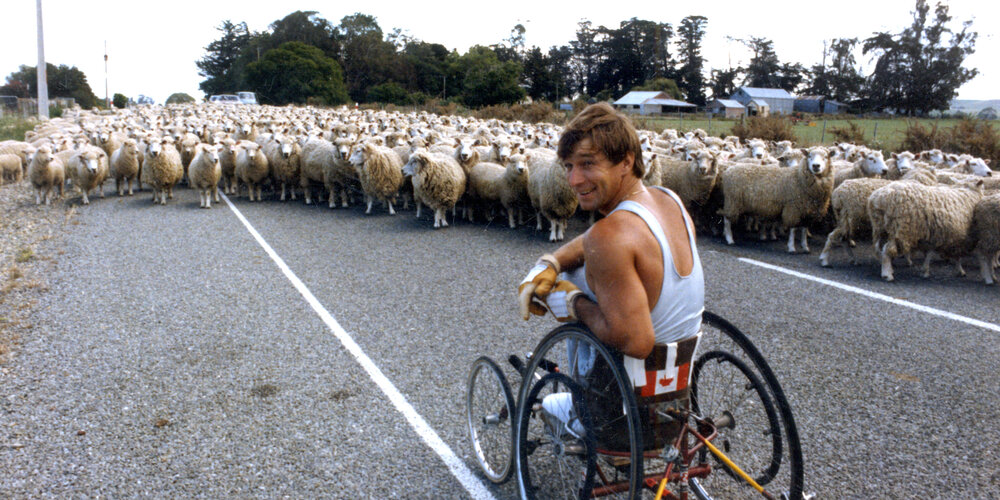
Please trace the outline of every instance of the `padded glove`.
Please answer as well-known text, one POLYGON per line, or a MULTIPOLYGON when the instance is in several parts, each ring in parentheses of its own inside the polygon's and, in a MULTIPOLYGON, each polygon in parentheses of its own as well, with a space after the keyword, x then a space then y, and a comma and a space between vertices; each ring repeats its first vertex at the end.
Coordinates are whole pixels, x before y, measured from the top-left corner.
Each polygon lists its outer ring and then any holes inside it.
POLYGON ((539 303, 532 300, 535 296, 544 300, 556 282, 560 269, 558 262, 552 254, 546 254, 539 258, 535 265, 521 283, 518 288, 520 311, 522 318, 528 320, 531 313, 540 316, 545 314, 545 310, 539 303))
POLYGON ((546 306, 558 322, 562 322, 579 321, 574 305, 574 300, 583 293, 578 287, 571 282, 566 280, 558 280, 544 299, 546 306))

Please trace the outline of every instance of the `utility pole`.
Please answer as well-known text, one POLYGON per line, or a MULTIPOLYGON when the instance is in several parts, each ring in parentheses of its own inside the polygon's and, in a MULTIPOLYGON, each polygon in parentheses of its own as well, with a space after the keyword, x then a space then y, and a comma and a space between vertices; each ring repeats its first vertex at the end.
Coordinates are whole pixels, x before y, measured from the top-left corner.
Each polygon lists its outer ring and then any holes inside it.
POLYGON ((105 47, 104 61, 105 63, 105 95, 106 107, 111 110, 111 104, 108 95, 108 63, 107 44, 106 39, 104 43, 105 47))
POLYGON ((37 80, 37 93, 38 115, 40 120, 47 120, 49 117, 48 92, 47 85, 47 68, 44 55, 44 45, 42 15, 42 0, 36 0, 37 14, 37 35, 38 61, 36 70, 37 80))

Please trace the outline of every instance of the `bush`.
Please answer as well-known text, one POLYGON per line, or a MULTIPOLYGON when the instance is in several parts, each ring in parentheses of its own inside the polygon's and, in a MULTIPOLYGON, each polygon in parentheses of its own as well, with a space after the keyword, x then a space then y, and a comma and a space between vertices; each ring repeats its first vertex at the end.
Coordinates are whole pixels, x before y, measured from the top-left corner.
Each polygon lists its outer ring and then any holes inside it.
POLYGON ((939 130, 936 123, 928 127, 922 126, 919 122, 910 121, 904 133, 904 138, 900 145, 901 151, 910 151, 918 153, 925 150, 934 149, 943 149, 948 139, 943 132, 939 130))
POLYGON ((127 106, 128 102, 128 98, 124 95, 119 93, 114 93, 112 102, 115 108, 123 109, 127 106))
POLYGON ((909 123, 903 140, 901 144, 901 150, 906 150, 918 153, 925 150, 934 149, 940 149, 945 152, 959 154, 967 154, 990 160, 990 165, 996 165, 1000 158, 1000 136, 989 122, 966 117, 962 119, 956 126, 949 130, 940 130, 936 123, 926 128, 915 122, 909 123))
POLYGON ((172 104, 182 104, 195 102, 195 99, 191 96, 185 93, 173 93, 166 99, 165 104, 169 105, 172 104))
POLYGON ((756 116, 750 117, 744 121, 733 126, 732 131, 732 135, 738 136, 741 142, 745 142, 750 139, 754 138, 773 141, 779 141, 788 140, 793 142, 799 142, 792 129, 792 123, 787 119, 779 115, 771 115, 766 117, 756 116))
POLYGON ((837 143, 844 142, 860 145, 866 145, 864 130, 857 124, 851 121, 848 121, 846 127, 835 127, 830 130, 837 143))
POLYGON ((393 104, 399 106, 403 106, 412 104, 413 100, 407 90, 397 83, 391 81, 373 86, 368 89, 366 100, 373 103, 393 104))
POLYGON ((62 106, 58 105, 53 105, 49 107, 49 118, 58 118, 62 116, 63 110, 62 106))

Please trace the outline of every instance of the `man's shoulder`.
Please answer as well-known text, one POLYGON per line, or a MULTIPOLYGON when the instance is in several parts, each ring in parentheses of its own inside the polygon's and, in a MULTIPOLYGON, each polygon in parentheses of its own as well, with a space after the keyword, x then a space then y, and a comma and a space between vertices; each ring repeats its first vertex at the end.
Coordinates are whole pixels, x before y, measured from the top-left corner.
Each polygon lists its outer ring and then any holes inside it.
POLYGON ((587 232, 584 242, 592 246, 607 246, 622 250, 627 249, 637 236, 642 234, 639 230, 646 226, 641 218, 629 211, 618 210, 595 222, 587 232))

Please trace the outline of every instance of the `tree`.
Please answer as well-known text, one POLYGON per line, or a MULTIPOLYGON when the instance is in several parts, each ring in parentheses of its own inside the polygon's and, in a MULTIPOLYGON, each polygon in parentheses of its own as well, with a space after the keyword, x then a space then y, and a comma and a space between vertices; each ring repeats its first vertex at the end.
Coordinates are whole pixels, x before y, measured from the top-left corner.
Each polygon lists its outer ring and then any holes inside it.
POLYGON ((409 105, 414 103, 406 89, 397 83, 389 81, 385 83, 373 86, 368 89, 366 102, 390 103, 397 105, 409 105))
POLYGON ((737 87, 736 83, 744 69, 738 67, 724 70, 711 70, 712 77, 709 86, 712 93, 712 97, 716 99, 727 99, 735 92, 737 87))
POLYGON ((776 87, 787 91, 794 94, 798 88, 806 79, 808 72, 800 63, 784 63, 779 68, 777 75, 777 83, 776 87))
POLYGON ((324 55, 321 49, 299 42, 287 42, 279 47, 265 52, 260 61, 247 65, 247 81, 264 103, 280 105, 291 103, 302 103, 313 102, 330 105, 342 104, 348 101, 342 70, 336 61, 324 55))
POLYGON ((173 93, 166 99, 165 104, 182 104, 186 103, 195 102, 195 99, 191 96, 185 93, 173 93))
MULTIPOLYGON (((86 75, 77 68, 64 65, 56 66, 47 62, 47 73, 46 77, 49 96, 73 98, 78 105, 85 109, 92 109, 97 103, 97 99, 87 81, 86 75)), ((7 77, 7 84, 0 89, 5 92, 9 89, 13 92, 9 95, 22 95, 26 97, 37 96, 37 74, 36 67, 21 65, 18 70, 7 77)))
POLYGON ((270 32, 262 38, 261 48, 266 51, 280 46, 287 42, 296 41, 319 48, 328 57, 334 58, 338 55, 339 47, 334 37, 335 28, 329 21, 321 17, 314 11, 302 11, 298 10, 270 24, 270 32))
POLYGON ((932 110, 947 110, 951 100, 956 97, 958 88, 978 74, 978 70, 961 67, 965 59, 973 53, 978 33, 970 31, 972 20, 964 22, 960 31, 955 32, 946 26, 951 20, 947 5, 938 3, 935 8, 933 18, 929 19, 930 7, 926 0, 917 0, 911 25, 898 34, 880 32, 864 41, 863 54, 872 54, 876 62, 873 73, 869 76, 863 97, 863 106, 868 109, 882 110, 889 109, 908 115, 925 115, 932 110))
POLYGON ((679 85, 686 95, 688 102, 701 106, 706 105, 706 98, 704 90, 705 84, 704 71, 704 59, 701 55, 701 44, 705 34, 706 17, 693 15, 684 18, 678 29, 678 51, 682 64, 678 72, 679 85))
POLYGON ((112 102, 115 108, 124 109, 128 104, 128 97, 120 93, 115 93, 113 96, 112 102))
POLYGON ((406 46, 401 56, 405 62, 405 74, 401 74, 401 81, 407 82, 410 89, 430 95, 442 95, 444 88, 447 71, 447 61, 449 54, 448 49, 442 45, 427 43, 419 41, 410 41, 406 46))
POLYGON ((464 55, 456 59, 452 65, 450 73, 456 76, 465 75, 461 80, 461 96, 464 103, 471 107, 479 107, 497 104, 513 104, 524 98, 526 92, 519 85, 520 76, 522 70, 521 65, 513 61, 500 62, 492 48, 481 46, 474 46, 464 55))
POLYGON ((857 38, 846 39, 840 38, 831 41, 829 48, 824 50, 824 60, 821 64, 812 66, 813 79, 803 91, 809 94, 825 96, 844 103, 852 102, 857 99, 865 80, 857 66, 853 53, 854 49, 858 42, 857 38), (826 65, 826 54, 831 55, 831 63, 826 65))
POLYGON ((368 88, 374 85, 386 82, 399 73, 400 63, 394 44, 383 40, 383 32, 373 16, 358 13, 344 17, 337 29, 337 35, 342 47, 340 61, 344 69, 348 93, 356 101, 363 101, 367 95, 368 88))
POLYGON ((750 49, 754 55, 745 71, 744 85, 752 87, 769 88, 779 88, 780 81, 778 76, 781 66, 773 47, 773 41, 765 38, 752 37, 738 40, 750 49))
POLYGON ((221 38, 212 42, 205 48, 207 55, 195 63, 199 70, 199 75, 207 79, 199 84, 199 88, 208 95, 232 92, 243 87, 243 70, 242 65, 238 64, 241 54, 249 45, 251 37, 245 22, 235 24, 228 19, 216 29, 222 33, 221 38))

